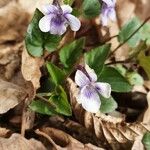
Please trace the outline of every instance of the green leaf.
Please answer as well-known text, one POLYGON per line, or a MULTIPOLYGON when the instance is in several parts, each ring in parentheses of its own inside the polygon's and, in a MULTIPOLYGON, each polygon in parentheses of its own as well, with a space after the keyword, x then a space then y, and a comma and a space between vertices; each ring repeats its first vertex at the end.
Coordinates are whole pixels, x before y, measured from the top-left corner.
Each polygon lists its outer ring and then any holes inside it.
POLYGON ((126 75, 127 79, 131 85, 143 85, 144 81, 142 76, 136 72, 128 72, 126 75))
POLYGON ((98 81, 103 82, 109 83, 111 85, 112 91, 119 92, 127 92, 131 91, 132 87, 124 77, 115 69, 111 67, 104 67, 99 78, 98 77, 98 81))
POLYGON ((64 90, 60 85, 58 88, 58 92, 57 90, 58 93, 54 95, 51 97, 50 97, 49 101, 51 101, 56 107, 55 111, 58 113, 68 116, 71 116, 72 114, 71 107, 68 101, 66 92, 64 90))
POLYGON ((33 100, 29 106, 29 107, 31 110, 41 114, 48 115, 54 115, 58 113, 53 109, 55 108, 53 108, 47 103, 43 101, 39 100, 33 100))
POLYGON ((150 150, 150 132, 148 132, 143 136, 142 143, 143 143, 145 148, 147 149, 145 150, 150 150))
POLYGON ((147 75, 150 80, 150 56, 146 56, 144 52, 145 51, 141 51, 137 58, 141 67, 143 68, 147 75))
POLYGON ((49 73, 52 79, 52 80, 55 84, 56 85, 61 84, 62 83, 64 79, 66 74, 62 71, 64 70, 62 70, 53 64, 49 62, 46 64, 46 65, 49 73))
POLYGON ((84 44, 84 38, 83 38, 76 40, 69 44, 65 46, 61 49, 59 54, 61 62, 64 66, 66 68, 71 68, 73 65, 77 60, 78 58, 79 60, 80 55, 81 55, 84 44))
POLYGON ((124 67, 122 66, 124 65, 118 64, 115 66, 115 68, 121 75, 125 77, 126 73, 127 73, 127 69, 124 67))
POLYGON ((39 28, 39 23, 40 19, 44 16, 37 8, 36 10, 33 17, 31 22, 28 27, 26 35, 25 40, 26 47, 29 53, 34 56, 37 57, 38 57, 42 56, 44 52, 43 52, 45 49, 49 51, 50 52, 54 51, 57 46, 59 41, 60 41, 61 37, 54 35, 49 34, 51 33, 43 33, 39 28))
POLYGON ((88 18, 92 18, 98 16, 100 13, 101 6, 99 0, 84 0, 82 5, 83 9, 83 15, 88 18))
POLYGON ((108 55, 110 51, 110 44, 106 44, 106 45, 101 46, 94 49, 86 53, 85 54, 84 56, 86 64, 88 64, 91 68, 95 70, 95 72, 99 75, 102 70, 104 63, 107 58, 108 55))
POLYGON ((146 23, 142 28, 141 35, 143 40, 145 41, 146 39, 146 44, 149 45, 150 45, 150 23, 146 23))
POLYGON ((101 96, 100 101, 101 99, 101 104, 100 111, 103 113, 109 113, 115 110, 118 106, 118 105, 114 99, 112 98, 114 97, 111 97, 107 99, 101 96))
MULTIPOLYGON (((134 18, 131 20, 123 26, 119 33, 118 39, 120 43, 123 43, 128 37, 129 39, 129 36, 133 33, 134 33, 135 30, 140 26, 140 22, 138 18, 134 18)), ((127 41, 128 45, 131 47, 136 47, 139 42, 140 42, 141 38, 141 35, 139 30, 135 35, 130 38, 131 39, 127 41)))

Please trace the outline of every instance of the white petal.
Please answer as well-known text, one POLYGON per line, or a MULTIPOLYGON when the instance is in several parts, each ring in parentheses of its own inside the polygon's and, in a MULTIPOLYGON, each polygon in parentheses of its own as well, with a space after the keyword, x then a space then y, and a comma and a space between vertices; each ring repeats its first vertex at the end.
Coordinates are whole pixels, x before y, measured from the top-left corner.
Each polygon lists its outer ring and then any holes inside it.
POLYGON ((115 3, 115 1, 111 0, 101 0, 107 4, 107 6, 113 6, 115 3))
POLYGON ((78 86, 82 87, 90 83, 90 80, 88 78, 82 71, 78 70, 77 71, 75 75, 75 82, 78 86))
POLYGON ((97 81, 97 76, 94 70, 90 68, 87 64, 85 64, 85 68, 88 74, 92 81, 93 82, 97 81))
POLYGON ((81 90, 80 97, 82 103, 82 107, 87 111, 93 113, 97 113, 99 111, 101 103, 99 96, 96 91, 95 91, 93 87, 87 86, 86 86, 81 90))
POLYGON ((65 33, 66 31, 66 27, 64 23, 63 22, 60 24, 56 24, 55 22, 51 21, 50 28, 50 33, 56 35, 61 35, 65 33))
POLYGON ((95 87, 96 89, 103 97, 108 98, 110 97, 111 92, 111 88, 110 84, 101 82, 97 82, 96 84, 95 82, 95 87))
POLYGON ((63 11, 63 14, 70 13, 72 12, 72 8, 68 5, 62 5, 61 7, 63 11))
POLYGON ((48 5, 44 5, 42 8, 42 10, 45 15, 47 15, 51 13, 57 13, 58 9, 57 7, 53 5, 47 4, 48 5))
POLYGON ((52 16, 51 15, 47 15, 42 18, 41 19, 39 22, 39 27, 42 32, 46 32, 50 31, 50 24, 52 16))
POLYGON ((116 19, 116 14, 115 9, 111 9, 111 10, 108 15, 110 19, 110 20, 115 21, 116 19))
POLYGON ((74 16, 70 14, 66 14, 65 16, 68 21, 68 22, 70 26, 73 31, 78 31, 80 29, 81 25, 80 20, 74 16))

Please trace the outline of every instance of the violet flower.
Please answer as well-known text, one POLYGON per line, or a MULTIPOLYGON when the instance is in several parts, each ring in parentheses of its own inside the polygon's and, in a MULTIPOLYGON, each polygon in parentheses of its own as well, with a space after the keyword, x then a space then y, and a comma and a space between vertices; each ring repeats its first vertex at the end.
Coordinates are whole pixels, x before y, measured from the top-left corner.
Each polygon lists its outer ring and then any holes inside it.
POLYGON ((48 4, 43 7, 43 12, 45 15, 39 22, 39 27, 42 32, 50 32, 52 34, 57 35, 61 35, 65 33, 66 31, 67 26, 70 25, 71 29, 74 31, 78 31, 80 28, 81 24, 79 20, 79 19, 72 15, 71 16, 72 8, 68 5, 63 5, 59 7, 59 6, 52 5, 48 4))
POLYGON ((103 26, 107 26, 109 18, 111 21, 115 21, 116 20, 116 16, 115 7, 116 0, 102 0, 103 4, 102 2, 102 10, 101 15, 102 19, 101 17, 102 23, 103 26))
POLYGON ((86 110, 90 112, 95 113, 99 111, 101 103, 99 94, 106 98, 109 98, 111 93, 111 88, 110 84, 101 82, 96 82, 97 80, 97 76, 93 69, 92 69, 87 65, 85 65, 85 68, 78 69, 75 75, 75 81, 78 86, 79 86, 80 90, 79 94, 77 98, 78 103, 82 104, 82 107, 86 110))

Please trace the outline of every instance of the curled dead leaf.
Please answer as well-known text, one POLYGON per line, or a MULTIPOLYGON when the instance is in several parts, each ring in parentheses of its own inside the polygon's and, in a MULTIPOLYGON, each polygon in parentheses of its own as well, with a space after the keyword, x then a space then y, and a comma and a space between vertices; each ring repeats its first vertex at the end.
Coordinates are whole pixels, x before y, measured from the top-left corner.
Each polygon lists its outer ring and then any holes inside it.
POLYGON ((32 82, 33 86, 34 86, 35 90, 39 88, 40 86, 40 80, 41 74, 40 67, 43 65, 44 61, 42 58, 35 58, 29 55, 26 49, 24 47, 22 55, 22 64, 21 69, 23 76, 25 79, 26 80, 32 82))
POLYGON ((24 138, 24 137, 19 134, 12 134, 12 136, 11 137, 7 139, 8 138, 1 138, 0 136, 0 149, 3 150, 46 150, 46 149, 42 143, 41 142, 34 139, 32 139, 28 140, 24 138))
POLYGON ((16 85, 12 83, 8 82, 5 81, 0 79, 0 114, 6 113, 6 112, 12 108, 13 108, 21 102, 27 97, 27 94, 24 89, 19 86, 16 85))
POLYGON ((70 79, 68 79, 68 87, 70 91, 70 100, 72 107, 72 109, 77 120, 82 124, 89 130, 95 134, 99 139, 103 141, 105 147, 107 148, 108 144, 105 143, 109 143, 110 147, 115 150, 124 149, 131 149, 131 147, 136 137, 140 135, 143 135, 145 132, 150 131, 150 126, 149 124, 145 124, 141 122, 133 123, 126 123, 123 118, 117 118, 109 115, 101 114, 94 114, 84 111, 80 104, 78 104, 76 98, 78 93, 78 89, 76 84, 70 79))
POLYGON ((91 144, 84 144, 73 138, 73 137, 66 133, 60 130, 54 128, 46 127, 47 128, 42 128, 41 132, 40 130, 36 130, 36 133, 46 138, 47 138, 47 139, 53 146, 56 150, 103 150, 103 149, 98 147, 91 144))

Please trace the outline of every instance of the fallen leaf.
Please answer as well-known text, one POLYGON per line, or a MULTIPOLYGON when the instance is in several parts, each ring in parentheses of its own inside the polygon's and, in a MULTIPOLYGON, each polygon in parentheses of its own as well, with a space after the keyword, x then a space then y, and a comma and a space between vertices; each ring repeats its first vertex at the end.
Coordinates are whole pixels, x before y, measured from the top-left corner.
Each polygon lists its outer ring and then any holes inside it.
POLYGON ((13 108, 21 102, 27 97, 27 94, 24 89, 12 83, 8 82, 5 81, 0 79, 0 114, 6 113, 6 112, 12 108, 13 108))
POLYGON ((34 139, 32 139, 28 140, 24 138, 24 137, 19 134, 15 134, 17 133, 13 134, 12 135, 10 138, 1 138, 0 136, 0 149, 3 150, 46 150, 45 146, 39 141, 38 141, 34 139))
POLYGON ((148 107, 144 114, 143 119, 143 123, 145 123, 150 124, 150 114, 149 116, 150 112, 150 92, 148 92, 147 97, 148 107))
POLYGON ((0 137, 7 137, 10 133, 11 131, 9 129, 3 128, 0 127, 0 137))
POLYGON ((127 149, 131 149, 133 143, 136 137, 140 135, 143 135, 145 132, 150 131, 150 125, 148 124, 144 124, 143 122, 127 123, 124 120, 124 118, 117 118, 109 115, 101 114, 103 113, 98 114, 94 114, 84 111, 80 104, 78 104, 76 99, 79 89, 78 89, 76 84, 70 79, 68 79, 68 87, 70 91, 70 100, 72 107, 72 109, 74 113, 77 120, 82 124, 90 131, 94 133, 103 143, 107 143, 108 142, 112 149, 118 150, 122 149, 126 150, 127 149))
POLYGON ((40 81, 41 73, 40 68, 43 64, 44 62, 42 58, 35 58, 29 55, 26 49, 24 47, 22 55, 22 64, 21 69, 23 76, 24 77, 26 81, 28 81, 32 82, 33 86, 34 86, 35 90, 39 88, 40 86, 40 81))
POLYGON ((0 11, 0 43, 5 43, 11 41, 21 41, 25 38, 24 37, 30 17, 27 11, 26 11, 20 7, 16 1, 13 0, 7 4, 7 6, 1 8, 0 11))
POLYGON ((131 150, 144 150, 144 145, 143 147, 142 141, 141 141, 143 136, 138 136, 135 140, 134 142, 131 150))
POLYGON ((53 146, 56 150, 103 150, 103 149, 98 147, 91 144, 84 144, 73 138, 73 137, 66 133, 60 130, 54 128, 46 127, 47 128, 43 128, 40 132, 40 130, 36 130, 36 133, 45 137, 53 146))

